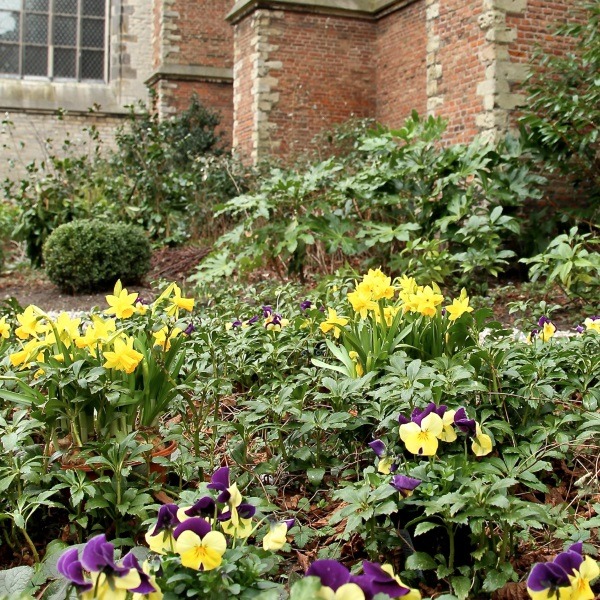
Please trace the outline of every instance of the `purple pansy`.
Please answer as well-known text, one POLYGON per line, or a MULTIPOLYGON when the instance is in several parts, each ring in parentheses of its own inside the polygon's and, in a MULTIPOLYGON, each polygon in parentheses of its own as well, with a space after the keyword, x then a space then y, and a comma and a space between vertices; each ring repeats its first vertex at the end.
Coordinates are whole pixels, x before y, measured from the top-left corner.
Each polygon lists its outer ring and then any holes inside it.
POLYGON ((70 548, 63 553, 59 558, 56 565, 58 572, 75 585, 79 592, 90 590, 93 586, 91 582, 88 582, 84 579, 82 563, 79 559, 77 548, 70 548))
POLYGON ((94 537, 88 541, 83 549, 81 557, 81 564, 86 571, 93 572, 108 572, 123 575, 130 570, 123 567, 118 567, 114 561, 114 547, 112 543, 107 542, 104 533, 94 537))
POLYGON ((238 319, 236 319, 231 323, 231 327, 234 328, 238 328, 242 326, 242 321, 238 319))
MULTIPOLYGON (((251 519, 255 515, 256 511, 256 507, 247 503, 240 503, 236 508, 237 513, 240 518, 245 519, 251 519)), ((232 518, 232 514, 231 509, 219 515, 218 520, 222 522, 230 520, 232 518)))
POLYGON ((467 415, 464 407, 460 407, 456 412, 454 416, 454 423, 459 430, 468 435, 472 436, 476 435, 476 421, 473 419, 469 419, 467 415))
POLYGON ((569 587, 571 584, 569 576, 579 569, 583 561, 582 550, 582 543, 576 543, 570 547, 567 551, 560 553, 552 562, 535 564, 527 580, 527 587, 534 592, 538 592, 546 590, 555 590, 561 587, 569 587))
POLYGON ((309 300, 305 300, 301 302, 300 303, 300 308, 303 312, 311 308, 312 306, 312 302, 309 300))
POLYGON ((231 495, 229 491, 230 484, 229 481, 229 467, 221 467, 215 471, 211 478, 211 482, 206 486, 210 489, 216 490, 220 492, 219 496, 217 498, 217 502, 226 503, 229 499, 231 495))
POLYGON ((255 316, 251 318, 247 321, 247 325, 251 325, 257 322, 258 322, 260 317, 257 315, 255 315, 255 316))
POLYGON ((191 517, 199 516, 206 517, 210 517, 214 516, 215 512, 216 504, 213 498, 209 496, 204 496, 198 500, 195 504, 184 511, 184 515, 191 517))
POLYGON ((368 444, 369 446, 374 452, 378 458, 382 458, 386 453, 386 447, 384 443, 380 440, 378 439, 373 441, 368 444))
POLYGON ((175 529, 173 535, 176 540, 184 531, 191 531, 197 535, 201 539, 205 537, 211 530, 210 524, 205 520, 199 517, 194 517, 181 522, 175 529))
POLYGON ((401 495, 405 498, 411 495, 412 493, 422 482, 421 480, 413 478, 403 475, 394 475, 390 483, 393 487, 399 491, 401 495))
POLYGON ((177 518, 178 506, 172 503, 170 504, 166 504, 160 507, 157 517, 157 521, 154 529, 150 535, 154 536, 160 532, 166 530, 170 530, 180 523, 179 519, 177 518))
POLYGON ((195 327, 193 322, 190 322, 186 328, 183 332, 184 334, 188 336, 192 334, 195 330, 195 327))
POLYGON ((552 323, 551 322, 551 320, 546 316, 544 315, 540 317, 538 321, 538 327, 543 329, 544 325, 552 323))
POLYGON ((575 329, 576 333, 581 334, 585 331, 585 329, 582 325, 578 325, 575 329))
POLYGON ((270 316, 273 312, 272 306, 268 305, 263 305, 265 306, 262 306, 263 317, 266 318, 270 316))
POLYGON ((336 560, 328 559, 323 559, 315 561, 311 564, 306 572, 306 576, 315 576, 320 579, 322 586, 326 586, 330 588, 335 592, 341 586, 350 582, 352 577, 349 570, 336 560))
POLYGON ((394 577, 382 569, 381 565, 364 560, 363 565, 364 576, 353 579, 361 579, 361 582, 356 581, 366 593, 367 597, 372 597, 378 594, 386 594, 391 598, 398 598, 406 595, 410 592, 410 588, 405 587, 399 584, 394 577))
POLYGON ((122 563, 124 567, 137 570, 140 576, 141 582, 139 586, 128 591, 135 593, 148 594, 155 592, 156 588, 151 584, 149 575, 143 572, 136 557, 130 551, 123 559, 122 563))

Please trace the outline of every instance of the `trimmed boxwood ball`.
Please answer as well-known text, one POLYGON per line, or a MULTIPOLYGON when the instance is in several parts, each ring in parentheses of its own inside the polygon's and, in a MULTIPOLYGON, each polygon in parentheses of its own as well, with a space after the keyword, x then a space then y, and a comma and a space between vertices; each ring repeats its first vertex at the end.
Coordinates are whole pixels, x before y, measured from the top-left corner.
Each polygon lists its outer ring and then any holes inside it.
POLYGON ((93 220, 77 220, 62 225, 55 229, 45 242, 43 249, 43 255, 47 276, 56 285, 68 293, 89 292, 111 290, 118 279, 127 284, 136 283, 149 271, 151 251, 149 242, 142 228, 129 224, 117 224, 93 220))

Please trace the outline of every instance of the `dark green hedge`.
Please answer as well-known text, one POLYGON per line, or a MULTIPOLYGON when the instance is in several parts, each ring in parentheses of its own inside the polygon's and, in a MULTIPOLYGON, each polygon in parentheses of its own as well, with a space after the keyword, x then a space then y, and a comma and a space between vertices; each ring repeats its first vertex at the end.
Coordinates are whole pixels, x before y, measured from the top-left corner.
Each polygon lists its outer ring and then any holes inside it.
POLYGON ((124 283, 136 283, 149 271, 151 251, 149 242, 143 230, 136 226, 128 224, 116 224, 91 220, 77 220, 58 226, 44 243, 43 254, 46 272, 50 280, 63 290, 70 293, 103 291, 111 289, 118 278, 124 283))

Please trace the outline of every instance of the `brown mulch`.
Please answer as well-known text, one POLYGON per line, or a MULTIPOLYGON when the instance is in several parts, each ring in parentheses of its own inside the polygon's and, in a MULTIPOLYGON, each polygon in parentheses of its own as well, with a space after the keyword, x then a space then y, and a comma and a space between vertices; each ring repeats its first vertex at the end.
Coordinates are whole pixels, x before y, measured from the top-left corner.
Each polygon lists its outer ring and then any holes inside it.
MULTIPOLYGON (((7 272, 0 274, 0 302, 14 297, 22 307, 33 304, 45 310, 61 311, 65 310, 76 311, 86 311, 96 306, 101 307, 106 305, 105 295, 112 290, 107 290, 100 293, 71 295, 63 292, 48 280, 43 270, 7 272)), ((151 262, 151 270, 141 285, 131 286, 143 299, 152 299, 155 295, 155 283, 160 280, 175 281, 183 285, 187 277, 193 273, 195 267, 208 252, 208 248, 187 247, 163 248, 153 254, 151 262)))

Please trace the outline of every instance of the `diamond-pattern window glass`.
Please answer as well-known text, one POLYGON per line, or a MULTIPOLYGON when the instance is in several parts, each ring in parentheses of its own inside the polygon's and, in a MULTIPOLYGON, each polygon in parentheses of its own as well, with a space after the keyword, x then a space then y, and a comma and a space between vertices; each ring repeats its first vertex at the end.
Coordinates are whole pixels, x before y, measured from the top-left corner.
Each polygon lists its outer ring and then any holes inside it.
POLYGON ((49 8, 49 0, 25 0, 25 10, 28 11, 48 12, 49 8))
POLYGON ((48 16, 40 14, 29 14, 25 13, 24 40, 27 43, 47 46, 48 42, 48 16))
POLYGON ((55 16, 53 19, 53 44, 56 46, 61 46, 76 47, 77 43, 77 20, 75 17, 55 16))
POLYGON ((61 14, 77 15, 77 0, 55 0, 54 7, 55 12, 61 14))
POLYGON ((39 46, 25 46, 23 50, 23 65, 22 70, 24 75, 47 76, 48 48, 39 46))
POLYGON ((19 74, 19 47, 16 45, 8 45, 0 43, 0 72, 8 74, 19 74))
POLYGON ((105 0, 82 0, 83 4, 82 14, 86 16, 95 16, 104 17, 105 13, 105 0))
POLYGON ((105 42, 105 32, 104 21, 100 19, 88 19, 84 18, 82 21, 82 26, 81 45, 85 48, 104 48, 105 42))
POLYGON ((10 41, 19 42, 20 15, 19 12, 0 11, 0 41, 10 41))
POLYGON ((73 79, 77 77, 76 66, 76 60, 77 58, 75 49, 55 48, 54 51, 53 62, 54 60, 53 71, 55 78, 66 78, 73 79))
POLYGON ((81 68, 80 77, 81 79, 102 80, 104 77, 104 51, 86 50, 81 51, 81 68))

